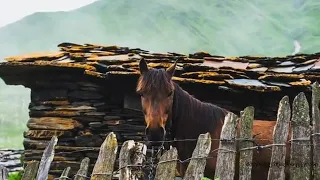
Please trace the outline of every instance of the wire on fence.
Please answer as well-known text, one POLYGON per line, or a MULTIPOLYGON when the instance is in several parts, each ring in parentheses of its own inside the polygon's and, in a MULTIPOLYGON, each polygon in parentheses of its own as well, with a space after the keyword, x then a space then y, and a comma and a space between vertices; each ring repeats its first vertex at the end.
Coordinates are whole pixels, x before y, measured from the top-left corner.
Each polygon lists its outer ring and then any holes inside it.
MULTIPOLYGON (((187 162, 188 162, 194 159, 210 159, 218 157, 216 156, 200 156, 196 157, 191 157, 184 160, 177 159, 173 159, 161 161, 157 162, 159 163, 154 163, 151 156, 151 166, 150 164, 138 165, 128 165, 121 167, 116 170, 112 172, 106 173, 92 173, 91 176, 86 176, 79 174, 75 174, 74 177, 77 176, 85 177, 86 179, 90 179, 92 176, 97 175, 107 175, 112 176, 117 173, 121 171, 122 169, 127 168, 133 167, 146 168, 154 169, 155 168, 160 164, 173 162, 175 161, 181 164, 187 162)), ((236 151, 228 149, 222 148, 218 148, 211 151, 212 152, 220 151, 217 153, 236 153, 240 151, 252 150, 262 148, 269 148, 275 146, 286 146, 286 144, 266 144, 268 145, 258 146, 254 146, 240 149, 236 151)), ((57 180, 64 178, 70 179, 72 178, 64 177, 60 177, 58 178, 54 178, 57 180)), ((305 140, 307 139, 303 139, 299 138, 300 139, 292 139, 297 141, 301 140, 305 140)), ((157 154, 161 151, 159 150, 158 150, 157 154)), ((159 149, 164 149, 162 148, 161 148, 159 149)))
MULTIPOLYGON (((248 141, 254 143, 256 146, 246 148, 245 150, 251 150, 255 149, 259 150, 270 147, 274 146, 273 144, 261 145, 260 145, 255 141, 272 141, 272 139, 265 139, 247 138, 235 138, 231 140, 215 139, 211 139, 211 141, 221 141, 225 142, 244 141, 248 141)), ((320 145, 320 144, 314 144, 316 143, 308 144, 301 144, 299 141, 309 141, 311 139, 308 137, 304 137, 306 138, 301 138, 291 139, 287 141, 285 145, 280 144, 282 145, 280 146, 286 146, 287 144, 291 144, 307 146, 316 146, 320 145), (293 141, 297 141, 299 142, 295 142, 293 141)), ((173 140, 155 141, 138 141, 136 142, 145 143, 151 143, 149 142, 157 143, 162 143, 160 142, 168 143, 179 142, 198 141, 199 139, 198 137, 198 139, 177 139, 173 140)), ((63 152, 57 152, 55 153, 56 155, 70 153, 82 152, 89 151, 93 151, 97 149, 95 148, 85 148, 87 149, 78 150, 63 152)), ((314 133, 310 136, 320 135, 320 133, 314 133)), ((6 155, 5 155, 1 157, 0 158, 1 159, 5 159, 6 155)), ((204 140, 208 139, 206 138, 199 138, 201 139, 204 140)))
MULTIPOLYGON (((158 163, 154 163, 153 159, 157 159, 153 157, 154 153, 153 155, 154 150, 152 148, 152 155, 150 164, 138 165, 127 165, 123 167, 121 167, 114 171, 109 173, 92 173, 91 176, 87 176, 80 174, 75 174, 73 177, 79 176, 88 179, 95 175, 105 175, 112 176, 120 171, 125 168, 130 168, 134 167, 139 168, 149 168, 152 172, 154 168, 160 164, 167 163, 175 161, 179 163, 184 163, 192 160, 193 159, 210 159, 218 157, 216 156, 207 156, 191 157, 184 160, 176 159, 167 160, 163 161, 159 161, 158 163)), ((288 140, 285 144, 276 144, 258 145, 250 147, 242 148, 235 151, 233 150, 222 148, 218 148, 211 151, 210 152, 214 152, 218 151, 218 153, 236 153, 241 151, 254 150, 259 150, 268 148, 269 149, 274 146, 285 146, 288 144, 293 144, 307 146, 315 146, 320 144, 304 144, 299 143, 302 141, 311 141, 310 137, 313 136, 320 135, 320 133, 314 133, 309 137, 297 138, 288 140), (296 142, 294 141, 298 141, 298 143, 296 142)), ((274 139, 258 139, 254 138, 255 136, 252 138, 245 138, 223 139, 211 139, 211 141, 216 141, 233 143, 236 141, 249 141, 253 143, 258 144, 254 141, 258 140, 261 141, 271 141, 274 139)), ((205 140, 208 138, 198 138, 196 139, 179 139, 160 141, 139 141, 142 143, 149 142, 162 143, 185 142, 192 141, 205 140)), ((55 154, 71 153, 76 152, 81 152, 86 151, 95 150, 95 148, 87 148, 83 150, 79 150, 64 152, 56 152, 55 154)), ((157 150, 156 156, 158 156, 164 148, 163 145, 157 150)), ((54 178, 55 180, 64 179, 73 179, 65 176, 60 176, 62 177, 54 178)), ((146 155, 142 153, 145 157, 146 155)), ((0 159, 3 158, 2 156, 0 159)))

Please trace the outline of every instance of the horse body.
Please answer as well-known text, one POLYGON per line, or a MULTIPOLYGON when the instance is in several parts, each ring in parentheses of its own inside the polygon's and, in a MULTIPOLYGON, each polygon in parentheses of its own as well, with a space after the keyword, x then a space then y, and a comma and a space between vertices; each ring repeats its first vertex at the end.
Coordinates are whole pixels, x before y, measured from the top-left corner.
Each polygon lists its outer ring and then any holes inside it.
MULTIPOLYGON (((172 145, 177 148, 179 159, 183 161, 191 157, 197 141, 196 140, 200 134, 209 132, 213 140, 211 146, 211 151, 207 160, 204 176, 214 179, 214 175, 216 163, 217 150, 220 142, 218 141, 224 121, 225 117, 229 111, 215 105, 198 100, 184 90, 177 84, 171 80, 175 69, 176 63, 170 67, 166 71, 162 69, 148 69, 146 62, 142 59, 139 64, 141 75, 138 82, 137 91, 141 96, 142 107, 147 126, 146 133, 148 140, 156 142, 163 141, 167 132, 166 129, 170 129, 171 137, 176 140, 172 145), (186 139, 194 139, 190 140, 183 141, 186 139)), ((268 171, 271 154, 271 149, 264 149, 260 150, 254 150, 253 157, 252 179, 266 179, 268 171)), ((260 145, 272 144, 273 135, 273 131, 276 121, 264 121, 254 120, 252 135, 256 135, 256 143, 260 145)), ((189 163, 187 161, 178 165, 178 170, 181 176, 183 176, 189 163)), ((238 159, 239 154, 236 155, 238 159)), ((236 179, 238 175, 236 172, 236 179)))
MULTIPOLYGON (((191 96, 178 85, 174 83, 175 87, 172 116, 172 127, 173 137, 178 140, 173 144, 177 148, 180 160, 184 161, 192 156, 192 153, 196 145, 196 140, 200 134, 209 132, 213 140, 214 139, 219 138, 221 132, 221 128, 223 124, 224 117, 228 112, 228 111, 212 104, 202 102, 195 98, 191 96), (193 141, 183 141, 183 139, 193 139, 193 141)), ((211 177, 214 172, 216 158, 207 158, 207 167, 205 171, 205 177, 211 177)), ((184 162, 186 163, 179 164, 179 171, 183 177, 189 162, 184 162)), ((211 148, 213 150, 219 147, 219 141, 212 141, 211 148)), ((211 151, 208 157, 214 157, 215 152, 211 151)))
MULTIPOLYGON (((225 117, 230 111, 209 103, 202 102, 188 94, 188 92, 184 91, 178 84, 174 83, 175 87, 172 116, 172 131, 174 132, 173 137, 178 140, 174 144, 178 151, 179 157, 182 161, 191 157, 194 149, 196 145, 196 141, 183 141, 183 139, 197 139, 199 135, 209 132, 213 140, 211 146, 211 151, 208 156, 206 169, 205 170, 204 175, 213 179, 216 163, 216 159, 220 142, 216 139, 220 139, 220 136, 225 117)), ((273 129, 276 123, 275 121, 254 120, 253 125, 252 136, 256 136, 257 141, 254 141, 261 146, 268 144, 272 144, 273 134, 273 129)), ((254 149, 253 162, 253 179, 264 179, 261 177, 267 177, 271 153, 270 149, 263 149, 258 151, 254 149)), ((189 162, 179 164, 179 171, 183 177, 189 162)))

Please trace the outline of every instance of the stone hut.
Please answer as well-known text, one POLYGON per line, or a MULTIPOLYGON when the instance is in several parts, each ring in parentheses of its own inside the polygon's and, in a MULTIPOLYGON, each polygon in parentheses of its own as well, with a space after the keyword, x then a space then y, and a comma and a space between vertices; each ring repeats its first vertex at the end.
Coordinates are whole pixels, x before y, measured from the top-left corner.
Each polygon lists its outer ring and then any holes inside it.
POLYGON ((98 155, 99 148, 107 134, 111 131, 115 132, 120 143, 130 139, 143 142, 145 125, 141 110, 140 100, 135 91, 136 82, 139 75, 138 68, 138 61, 144 57, 150 66, 156 68, 169 67, 174 60, 178 58, 178 64, 174 79, 178 83, 186 90, 200 100, 213 103, 232 111, 237 114, 247 106, 255 106, 255 119, 268 120, 275 120, 279 101, 285 95, 289 95, 291 101, 299 92, 304 91, 310 100, 311 90, 310 85, 320 79, 320 53, 312 54, 299 54, 294 56, 278 57, 254 57, 250 56, 236 57, 228 57, 216 56, 203 52, 199 52, 187 55, 174 53, 154 53, 136 48, 87 44, 62 43, 58 45, 59 51, 55 53, 40 53, 8 57, 5 62, 0 64, 0 76, 7 85, 22 85, 31 89, 31 100, 29 108, 29 114, 30 118, 27 124, 28 130, 23 133, 25 153, 24 161, 40 160, 44 148, 53 135, 57 135, 59 139, 56 149, 56 154, 50 170, 51 176, 60 175, 64 168, 70 166, 72 175, 78 170, 81 160, 85 157, 89 157, 93 166, 98 155))

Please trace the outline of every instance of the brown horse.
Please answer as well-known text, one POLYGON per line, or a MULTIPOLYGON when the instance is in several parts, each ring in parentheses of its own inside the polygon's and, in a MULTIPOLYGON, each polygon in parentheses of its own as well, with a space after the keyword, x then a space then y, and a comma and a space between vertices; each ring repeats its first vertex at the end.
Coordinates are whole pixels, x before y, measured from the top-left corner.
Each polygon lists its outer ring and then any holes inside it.
MULTIPOLYGON (((184 160, 191 157, 196 144, 196 140, 200 134, 209 132, 212 139, 219 139, 225 116, 229 111, 213 104, 202 102, 191 95, 180 87, 179 85, 172 81, 176 66, 176 62, 166 70, 162 69, 149 69, 145 60, 142 59, 139 64, 140 74, 141 74, 137 84, 136 91, 141 97, 141 102, 146 124, 146 132, 147 139, 155 146, 164 141, 169 128, 172 138, 176 140, 173 146, 177 147, 179 159, 184 160), (193 141, 180 141, 184 139, 196 139, 193 141)), ((253 160, 256 162, 253 166, 252 179, 266 179, 271 155, 270 149, 263 149, 254 152, 253 160)), ((256 135, 258 145, 272 144, 272 139, 273 129, 276 121, 264 121, 254 120, 252 135, 256 135), (262 140, 263 139, 268 139, 268 141, 262 140)), ((212 151, 209 155, 207 161, 204 176, 208 177, 213 179, 216 162, 217 151, 212 151)), ((178 172, 182 177, 187 169, 188 162, 178 164, 178 172)), ((212 140, 211 150, 216 150, 219 146, 219 141, 212 140)))

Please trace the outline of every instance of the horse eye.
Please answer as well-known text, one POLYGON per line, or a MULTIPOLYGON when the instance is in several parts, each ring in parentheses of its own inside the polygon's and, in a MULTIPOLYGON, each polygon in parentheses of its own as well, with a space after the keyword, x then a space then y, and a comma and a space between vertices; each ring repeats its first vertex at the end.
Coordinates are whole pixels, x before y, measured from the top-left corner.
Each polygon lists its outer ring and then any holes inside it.
POLYGON ((173 91, 171 91, 168 95, 169 98, 173 93, 173 91))

